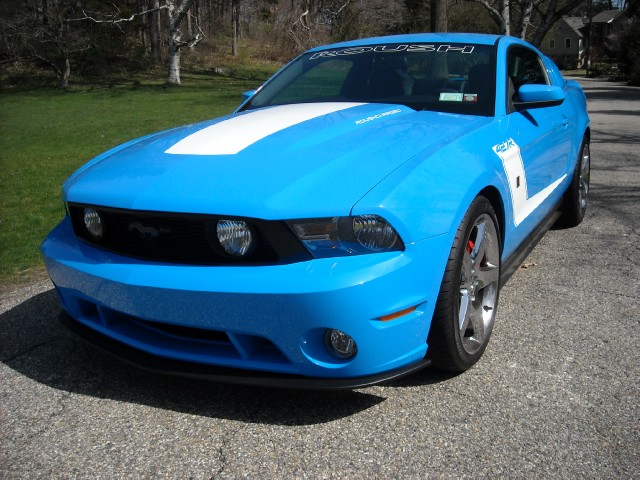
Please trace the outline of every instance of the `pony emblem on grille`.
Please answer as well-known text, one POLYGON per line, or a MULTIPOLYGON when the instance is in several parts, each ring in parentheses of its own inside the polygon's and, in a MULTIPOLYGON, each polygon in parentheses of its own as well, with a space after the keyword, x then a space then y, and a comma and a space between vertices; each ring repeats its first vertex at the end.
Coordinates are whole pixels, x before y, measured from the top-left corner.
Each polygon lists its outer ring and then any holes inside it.
POLYGON ((161 227, 157 227, 145 225, 141 222, 131 222, 128 227, 129 232, 133 232, 137 233, 140 238, 144 240, 155 240, 161 235, 165 233, 170 233, 170 229, 161 227))

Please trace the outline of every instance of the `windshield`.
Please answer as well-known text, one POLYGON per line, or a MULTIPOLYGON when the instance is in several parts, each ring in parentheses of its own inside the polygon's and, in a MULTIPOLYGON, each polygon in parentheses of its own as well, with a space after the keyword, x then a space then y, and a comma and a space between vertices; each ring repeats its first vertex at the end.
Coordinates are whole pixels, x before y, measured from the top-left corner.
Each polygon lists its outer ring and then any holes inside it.
POLYGON ((389 45, 375 45, 320 51, 305 54, 299 57, 263 86, 242 109, 245 110, 292 103, 351 102, 402 104, 414 109, 488 116, 494 115, 495 85, 494 46, 466 44, 393 44, 389 45))

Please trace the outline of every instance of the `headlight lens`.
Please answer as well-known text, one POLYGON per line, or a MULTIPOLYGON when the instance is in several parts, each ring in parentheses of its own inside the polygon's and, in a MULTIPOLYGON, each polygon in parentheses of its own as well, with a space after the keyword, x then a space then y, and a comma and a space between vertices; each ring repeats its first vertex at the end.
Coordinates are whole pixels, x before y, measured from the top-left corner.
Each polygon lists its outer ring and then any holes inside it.
POLYGON ((376 215, 363 215, 354 217, 353 222, 353 232, 358 242, 367 249, 374 251, 381 251, 390 249, 398 241, 398 236, 396 232, 390 224, 380 217, 376 215))
POLYGON ((100 240, 104 234, 104 223, 99 213, 95 209, 91 208, 85 208, 83 212, 83 218, 84 226, 89 235, 96 240, 100 240))
POLYGON ((393 227, 384 219, 377 215, 361 215, 350 217, 335 217, 292 221, 290 224, 298 237, 313 256, 319 258, 364 254, 368 253, 403 250, 404 246, 402 241, 393 227))
POLYGON ((241 257, 249 254, 253 251, 255 242, 254 236, 250 227, 246 222, 239 220, 224 219, 218 221, 216 227, 216 232, 219 243, 227 254, 236 257, 241 257))

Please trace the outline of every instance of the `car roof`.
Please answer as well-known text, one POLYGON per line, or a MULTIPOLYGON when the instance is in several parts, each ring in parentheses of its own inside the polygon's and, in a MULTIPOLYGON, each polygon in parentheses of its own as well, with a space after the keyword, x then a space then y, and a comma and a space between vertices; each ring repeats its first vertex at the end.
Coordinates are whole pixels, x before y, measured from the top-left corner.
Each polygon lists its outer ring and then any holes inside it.
POLYGON ((369 45, 412 43, 437 42, 465 43, 468 42, 476 44, 493 45, 503 36, 497 35, 466 33, 422 33, 418 34, 409 34, 386 36, 367 38, 321 46, 308 50, 311 52, 319 51, 328 49, 357 47, 369 45))

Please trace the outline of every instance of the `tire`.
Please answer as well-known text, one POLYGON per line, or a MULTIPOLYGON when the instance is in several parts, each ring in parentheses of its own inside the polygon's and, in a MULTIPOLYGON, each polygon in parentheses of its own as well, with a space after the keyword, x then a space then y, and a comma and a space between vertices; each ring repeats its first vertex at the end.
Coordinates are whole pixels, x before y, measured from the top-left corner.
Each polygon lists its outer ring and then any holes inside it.
POLYGON ((501 245, 499 227, 493 207, 485 197, 479 196, 472 203, 465 215, 458 229, 450 252, 437 301, 428 339, 428 357, 436 368, 456 372, 466 371, 479 360, 487 346, 492 330, 496 314, 499 294, 501 245))
POLYGON ((558 224, 565 227, 574 227, 580 224, 583 220, 587 210, 590 176, 590 148, 588 139, 585 137, 582 143, 578 160, 570 186, 565 193, 561 210, 561 216, 558 221, 558 224))

